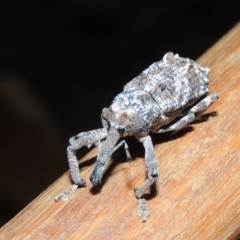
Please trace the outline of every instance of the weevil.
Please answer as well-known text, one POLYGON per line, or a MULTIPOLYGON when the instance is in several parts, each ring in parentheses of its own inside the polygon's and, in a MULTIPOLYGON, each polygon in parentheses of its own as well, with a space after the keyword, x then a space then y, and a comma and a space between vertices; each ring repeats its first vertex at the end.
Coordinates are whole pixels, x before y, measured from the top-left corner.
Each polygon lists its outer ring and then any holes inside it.
POLYGON ((139 213, 145 221, 149 213, 143 195, 157 179, 159 174, 158 163, 154 151, 153 143, 149 134, 151 132, 157 133, 174 132, 184 128, 194 121, 201 118, 203 112, 213 103, 219 98, 215 92, 207 96, 208 91, 209 77, 208 78, 209 69, 201 67, 195 62, 188 58, 183 58, 168 51, 164 56, 162 60, 151 65, 138 76, 129 82, 124 87, 123 92, 117 95, 109 108, 103 108, 101 116, 102 124, 103 128, 81 133, 69 139, 70 144, 67 149, 67 153, 70 173, 73 184, 71 188, 56 197, 56 202, 60 199, 65 200, 76 191, 78 187, 85 186, 86 182, 80 175, 78 161, 76 155, 76 151, 84 146, 90 147, 95 144, 98 148, 98 153, 94 168, 89 179, 93 185, 100 184, 107 165, 112 155, 120 146, 124 146, 128 161, 132 161, 126 141, 123 138, 117 145, 118 139, 130 136, 135 136, 143 145, 145 150, 145 154, 144 158, 147 172, 147 179, 139 189, 135 189, 135 195, 139 202, 139 213))

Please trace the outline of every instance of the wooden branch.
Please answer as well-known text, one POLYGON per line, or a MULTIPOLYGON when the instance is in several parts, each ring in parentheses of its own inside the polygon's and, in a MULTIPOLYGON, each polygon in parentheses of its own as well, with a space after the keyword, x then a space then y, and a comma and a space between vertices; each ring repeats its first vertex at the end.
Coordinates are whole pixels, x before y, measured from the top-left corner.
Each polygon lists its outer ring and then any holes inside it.
MULTIPOLYGON (((0 239, 141 239, 234 239, 240 231, 240 112, 240 24, 233 29, 197 61, 203 66, 210 68, 210 91, 219 93, 220 98, 208 111, 218 111, 218 116, 199 124, 194 124, 190 130, 183 131, 172 137, 167 134, 154 135, 155 149, 159 163, 161 174, 157 182, 155 191, 146 197, 150 213, 147 222, 143 223, 137 214, 138 202, 134 196, 133 189, 140 186, 146 176, 143 160, 143 148, 135 140, 131 145, 141 151, 141 157, 136 157, 131 164, 127 163, 125 157, 116 156, 119 162, 113 161, 108 168, 101 186, 94 189, 88 181, 87 187, 79 189, 67 202, 54 202, 54 197, 70 186, 69 172, 66 173, 1 229, 0 239)), ((80 164, 82 175, 87 180, 93 168, 93 158, 96 154, 96 150, 93 150, 82 159, 80 164)))

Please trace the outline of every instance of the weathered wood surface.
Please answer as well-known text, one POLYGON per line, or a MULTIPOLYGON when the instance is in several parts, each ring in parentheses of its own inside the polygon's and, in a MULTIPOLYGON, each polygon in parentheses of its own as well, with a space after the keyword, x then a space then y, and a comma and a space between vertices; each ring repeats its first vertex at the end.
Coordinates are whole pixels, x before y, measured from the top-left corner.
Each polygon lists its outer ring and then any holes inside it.
MULTIPOLYGON (((133 140, 130 141, 130 151, 135 157, 131 164, 127 163, 124 154, 115 157, 120 161, 111 162, 100 187, 93 188, 89 182, 87 187, 79 189, 67 202, 54 202, 54 196, 70 187, 69 172, 65 174, 53 184, 0 230, 0 239, 140 239, 199 239, 234 239, 240 231, 240 76, 240 23, 198 60, 201 65, 210 68, 210 92, 217 92, 221 98, 207 111, 218 111, 218 116, 189 128, 173 136, 166 134, 154 136, 155 150, 159 160, 160 174, 154 192, 146 197, 151 216, 143 224, 137 213, 138 203, 133 194, 133 187, 139 187, 145 178, 145 167, 142 159, 143 155, 143 149, 141 145, 133 140)), ((94 149, 83 158, 80 165, 83 177, 88 180, 96 152, 94 149)), ((121 148, 120 152, 124 152, 121 148)))

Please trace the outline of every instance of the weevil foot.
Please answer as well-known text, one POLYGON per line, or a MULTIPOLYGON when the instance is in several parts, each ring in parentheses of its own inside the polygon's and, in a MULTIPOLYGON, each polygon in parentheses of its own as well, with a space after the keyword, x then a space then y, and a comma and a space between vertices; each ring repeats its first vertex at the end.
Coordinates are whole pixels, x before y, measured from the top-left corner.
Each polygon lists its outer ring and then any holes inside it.
POLYGON ((65 201, 67 201, 76 191, 79 186, 75 184, 74 183, 71 187, 62 193, 56 196, 55 199, 56 202, 60 200, 65 201))
POLYGON ((145 199, 144 198, 140 198, 139 200, 138 213, 139 216, 142 217, 142 221, 145 222, 146 222, 148 215, 149 217, 149 212, 147 204, 145 199))

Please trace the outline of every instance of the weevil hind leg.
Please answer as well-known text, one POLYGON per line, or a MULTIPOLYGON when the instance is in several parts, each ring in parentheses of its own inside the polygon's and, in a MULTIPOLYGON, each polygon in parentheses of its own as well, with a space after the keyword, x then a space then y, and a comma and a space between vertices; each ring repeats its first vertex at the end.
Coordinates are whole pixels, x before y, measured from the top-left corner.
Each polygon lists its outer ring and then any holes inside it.
POLYGON ((212 112, 200 114, 196 117, 196 121, 203 122, 209 120, 209 118, 213 117, 218 115, 218 112, 214 111, 212 112))
POLYGON ((143 197, 144 193, 148 190, 158 177, 158 163, 155 154, 152 142, 150 136, 149 136, 138 139, 138 140, 143 143, 145 150, 145 159, 144 157, 146 167, 147 169, 147 178, 141 187, 134 190, 136 199, 139 199, 139 204, 138 213, 143 219, 143 221, 145 221, 149 214, 145 199, 143 197))
POLYGON ((175 133, 180 130, 186 127, 189 123, 193 122, 196 118, 194 113, 190 112, 188 113, 187 114, 187 115, 179 119, 178 121, 166 128, 162 128, 157 131, 154 132, 158 133, 161 133, 173 131, 175 133))
POLYGON ((84 132, 79 134, 71 138, 70 138, 69 142, 70 144, 67 149, 67 153, 69 168, 71 179, 73 183, 73 185, 67 190, 55 197, 55 201, 61 200, 65 201, 76 191, 79 186, 83 186, 87 185, 85 180, 81 178, 79 168, 78 160, 76 156, 76 151, 82 147, 86 145, 89 149, 93 144, 99 143, 100 140, 104 139, 107 135, 107 129, 103 128, 102 129, 92 130, 94 131, 84 132))
POLYGON ((212 93, 214 94, 211 94, 205 98, 203 99, 189 110, 189 112, 192 112, 196 114, 196 120, 209 120, 207 119, 211 116, 216 116, 217 114, 217 112, 215 112, 203 114, 201 113, 204 111, 208 108, 218 99, 218 95, 216 93, 212 93))
POLYGON ((213 93, 203 99, 191 108, 188 111, 185 116, 184 116, 178 120, 178 121, 166 128, 162 128, 157 131, 154 132, 158 133, 162 133, 172 131, 175 133, 180 130, 184 128, 190 124, 188 123, 190 123, 196 120, 208 120, 203 116, 212 116, 216 115, 216 112, 211 113, 202 115, 202 112, 206 110, 208 108, 218 99, 218 95, 215 93, 213 93))

